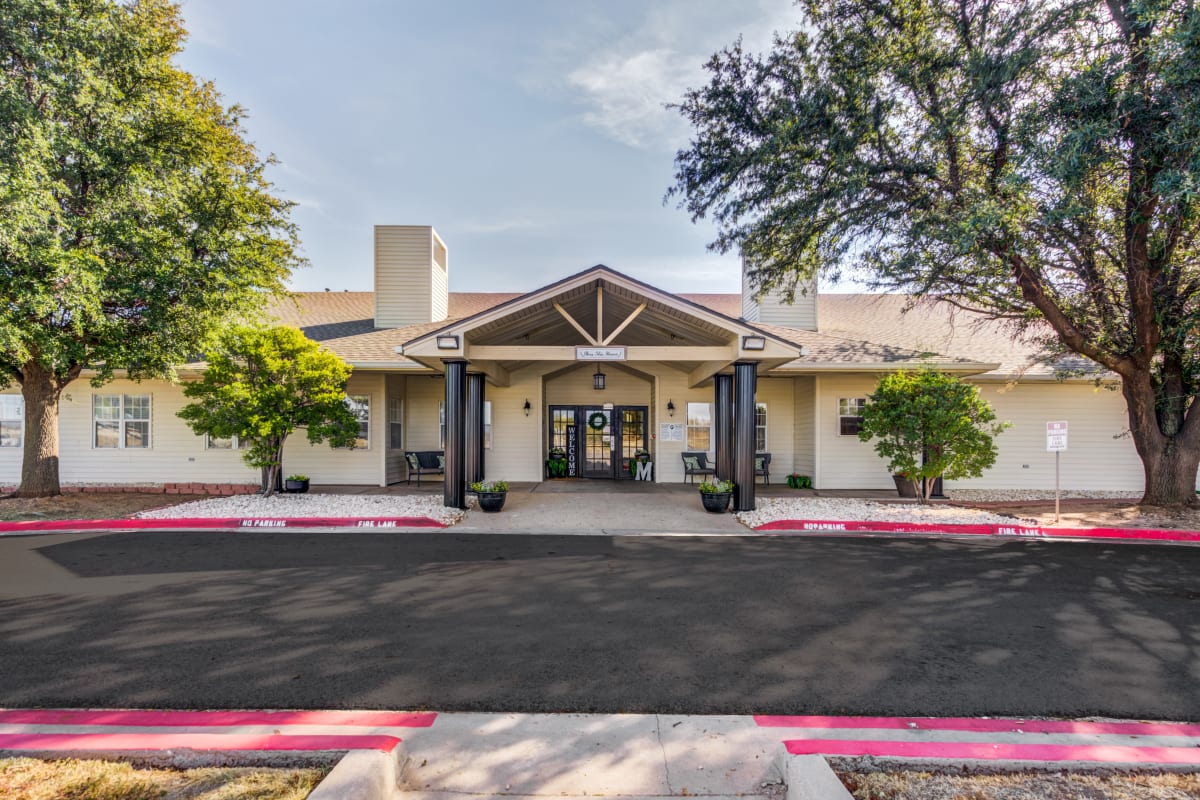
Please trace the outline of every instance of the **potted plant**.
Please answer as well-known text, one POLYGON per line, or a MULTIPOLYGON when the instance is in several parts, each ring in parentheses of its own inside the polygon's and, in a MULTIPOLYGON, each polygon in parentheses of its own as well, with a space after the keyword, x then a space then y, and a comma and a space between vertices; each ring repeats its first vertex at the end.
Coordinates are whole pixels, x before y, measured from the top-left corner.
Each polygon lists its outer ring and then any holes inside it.
POLYGON ((810 476, 793 473, 787 476, 787 484, 790 488, 797 489, 812 489, 812 481, 810 476))
POLYGON ((567 474, 567 467, 566 452, 564 448, 560 447, 552 447, 549 451, 546 464, 547 470, 547 474, 549 478, 564 478, 567 474))
POLYGON ((284 492, 301 494, 309 492, 309 476, 300 474, 294 474, 289 476, 285 479, 284 486, 284 492))
POLYGON ((502 511, 508 490, 507 482, 499 480, 495 481, 475 482, 470 485, 471 490, 476 493, 481 511, 491 513, 502 511))
POLYGON ((636 478, 637 474, 637 467, 638 463, 647 463, 650 459, 650 455, 649 451, 642 449, 638 449, 628 463, 628 467, 631 477, 636 478))
POLYGON ((719 481, 713 482, 705 480, 698 487, 705 510, 714 513, 721 513, 726 511, 730 502, 735 484, 730 481, 719 481))

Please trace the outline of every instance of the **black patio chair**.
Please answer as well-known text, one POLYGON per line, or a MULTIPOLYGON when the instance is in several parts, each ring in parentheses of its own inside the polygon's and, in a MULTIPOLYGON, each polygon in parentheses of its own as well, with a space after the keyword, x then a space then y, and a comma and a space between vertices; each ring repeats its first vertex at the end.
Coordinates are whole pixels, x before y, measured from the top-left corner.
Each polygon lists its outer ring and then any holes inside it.
POLYGON ((704 478, 708 476, 715 476, 715 470, 708 463, 704 452, 685 451, 680 454, 684 464, 684 471, 689 483, 694 483, 694 476, 698 475, 704 478))

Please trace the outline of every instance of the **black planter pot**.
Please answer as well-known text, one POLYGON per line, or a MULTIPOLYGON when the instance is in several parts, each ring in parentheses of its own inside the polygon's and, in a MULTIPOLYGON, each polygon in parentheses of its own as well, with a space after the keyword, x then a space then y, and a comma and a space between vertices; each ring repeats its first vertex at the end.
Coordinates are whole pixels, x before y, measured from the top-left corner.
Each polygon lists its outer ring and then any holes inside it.
POLYGON ((917 498, 915 485, 907 476, 899 475, 893 475, 893 479, 895 483, 899 496, 903 498, 917 498))
POLYGON ((309 492, 309 480, 294 480, 288 479, 284 481, 284 489, 286 493, 294 493, 301 494, 309 492))
POLYGON ((703 505, 706 511, 714 513, 722 513, 726 511, 731 501, 732 493, 700 493, 703 505))
POLYGON ((501 511, 505 502, 507 492, 478 492, 477 496, 479 503, 480 510, 484 512, 493 513, 501 511))

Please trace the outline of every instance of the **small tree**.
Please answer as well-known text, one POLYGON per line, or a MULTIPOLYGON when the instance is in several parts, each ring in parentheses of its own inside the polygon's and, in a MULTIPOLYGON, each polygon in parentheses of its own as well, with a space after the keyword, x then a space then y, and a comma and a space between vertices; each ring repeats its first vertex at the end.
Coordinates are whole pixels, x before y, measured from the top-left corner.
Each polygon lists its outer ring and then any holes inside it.
POLYGON ((290 434, 298 427, 305 427, 309 443, 316 444, 327 440, 332 447, 352 447, 359 433, 358 421, 346 404, 346 384, 352 369, 334 354, 324 350, 295 328, 282 326, 269 328, 237 326, 222 333, 217 350, 208 355, 208 365, 202 380, 184 386, 184 395, 195 400, 178 413, 196 433, 219 438, 235 437, 249 446, 242 457, 248 465, 263 469, 263 493, 269 495, 275 490, 282 472, 283 447, 290 434))
POLYGON ((905 476, 913 483, 921 502, 927 502, 938 477, 953 479, 978 477, 995 462, 997 450, 992 438, 1009 426, 997 421, 991 408, 979 395, 977 387, 940 372, 923 370, 915 373, 898 372, 887 375, 880 382, 864 409, 859 438, 864 441, 875 439, 875 451, 886 460, 893 473, 905 476))

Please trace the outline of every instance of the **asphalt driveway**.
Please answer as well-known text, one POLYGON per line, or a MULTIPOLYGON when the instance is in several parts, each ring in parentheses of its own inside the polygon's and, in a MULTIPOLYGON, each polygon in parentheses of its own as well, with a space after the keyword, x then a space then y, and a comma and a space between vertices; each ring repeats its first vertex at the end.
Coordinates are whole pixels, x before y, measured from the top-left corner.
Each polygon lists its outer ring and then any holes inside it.
POLYGON ((496 536, 459 533, 340 533, 255 531, 126 533, 0 539, 0 706, 397 708, 438 710, 955 715, 1005 714, 1200 719, 1200 548, 1026 541, 972 542, 859 538, 496 536))

